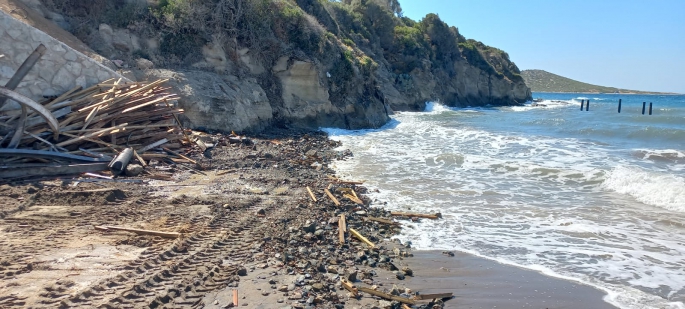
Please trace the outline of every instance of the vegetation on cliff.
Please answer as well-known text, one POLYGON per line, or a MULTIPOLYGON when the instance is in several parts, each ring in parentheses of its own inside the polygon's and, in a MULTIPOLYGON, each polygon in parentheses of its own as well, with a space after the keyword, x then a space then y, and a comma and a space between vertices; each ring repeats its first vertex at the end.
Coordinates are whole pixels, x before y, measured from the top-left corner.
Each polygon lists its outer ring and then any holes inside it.
POLYGON ((505 52, 464 37, 456 27, 448 25, 435 14, 429 14, 419 21, 404 17, 398 0, 162 0, 152 2, 145 0, 95 0, 91 1, 45 0, 46 6, 68 17, 73 33, 103 55, 134 64, 140 57, 150 60, 159 68, 199 69, 241 77, 254 77, 265 91, 274 111, 274 119, 291 112, 291 96, 284 97, 282 75, 275 68, 289 69, 297 60, 312 63, 321 77, 319 81, 326 94, 313 97, 327 100, 345 116, 345 125, 353 127, 348 120, 373 110, 378 111, 422 109, 427 101, 439 101, 451 106, 520 104, 530 98, 530 91, 525 85, 518 69, 505 52), (128 46, 117 45, 116 38, 123 34, 139 40, 128 46), (114 44, 102 44, 103 31, 114 34, 114 44), (214 65, 218 62, 229 63, 224 65, 214 65))
POLYGON ((623 93, 646 94, 659 94, 659 92, 653 92, 633 90, 624 89, 594 85, 578 81, 561 76, 542 70, 525 70, 520 73, 528 86, 535 92, 562 92, 585 93, 623 93))

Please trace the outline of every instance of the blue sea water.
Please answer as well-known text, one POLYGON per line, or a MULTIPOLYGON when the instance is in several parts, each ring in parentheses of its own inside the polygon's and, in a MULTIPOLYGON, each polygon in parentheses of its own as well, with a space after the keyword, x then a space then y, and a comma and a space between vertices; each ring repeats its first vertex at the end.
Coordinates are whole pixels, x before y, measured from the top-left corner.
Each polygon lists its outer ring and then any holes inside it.
POLYGON ((371 197, 387 203, 390 209, 443 213, 444 220, 413 222, 400 238, 422 249, 457 249, 509 264, 537 270, 549 275, 585 283, 607 291, 606 301, 623 308, 685 308, 685 96, 592 94, 533 93, 533 97, 544 101, 514 107, 450 108, 431 102, 426 111, 397 113, 391 122, 381 129, 352 131, 335 129, 325 129, 333 139, 341 140, 354 154, 354 158, 336 163, 336 171, 350 179, 365 180, 368 187, 379 190, 371 197), (581 100, 590 100, 590 111, 580 110, 581 100), (642 115, 642 101, 647 103, 646 113, 642 115), (617 112, 619 98, 622 102, 621 114, 617 112), (647 114, 652 101, 652 115, 647 114))

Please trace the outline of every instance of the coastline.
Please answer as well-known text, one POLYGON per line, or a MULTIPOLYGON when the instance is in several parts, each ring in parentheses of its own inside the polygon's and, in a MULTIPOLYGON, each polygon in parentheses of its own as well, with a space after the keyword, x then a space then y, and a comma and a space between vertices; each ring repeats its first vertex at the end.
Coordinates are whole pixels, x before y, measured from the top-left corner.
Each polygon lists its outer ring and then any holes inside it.
POLYGON ((475 309, 496 308, 583 308, 614 309, 618 308, 603 300, 608 294, 598 289, 572 281, 551 277, 533 270, 508 265, 460 251, 454 251, 454 256, 447 256, 436 250, 421 250, 413 252, 414 256, 405 261, 418 275, 404 280, 403 284, 426 293, 454 292, 455 299, 445 302, 445 308, 471 308, 475 309))
POLYGON ((531 89, 531 92, 536 93, 554 93, 575 94, 596 94, 617 95, 624 95, 622 94, 629 95, 665 95, 674 96, 685 95, 685 94, 681 93, 671 93, 649 92, 645 93, 627 92, 615 93, 593 92, 564 92, 542 91, 532 91, 531 89))

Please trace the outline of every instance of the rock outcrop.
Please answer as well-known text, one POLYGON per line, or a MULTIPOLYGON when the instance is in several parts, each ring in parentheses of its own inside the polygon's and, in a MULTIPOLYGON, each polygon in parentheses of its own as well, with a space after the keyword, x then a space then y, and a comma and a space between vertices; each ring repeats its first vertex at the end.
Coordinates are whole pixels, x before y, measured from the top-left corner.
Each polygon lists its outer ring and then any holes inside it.
POLYGON ((192 128, 220 131, 258 132, 272 126, 282 126, 306 128, 335 127, 354 129, 379 127, 388 122, 393 111, 421 111, 428 101, 433 101, 452 106, 516 105, 531 99, 531 93, 521 77, 518 69, 505 52, 462 37, 456 28, 448 26, 432 13, 419 22, 397 16, 401 10, 396 0, 392 6, 380 0, 330 2, 313 0, 279 1, 189 1, 186 7, 171 3, 142 0, 107 3, 102 7, 87 3, 72 3, 57 7, 54 3, 22 0, 41 10, 43 16, 60 16, 67 24, 62 28, 71 29, 88 25, 92 30, 79 37, 97 52, 113 60, 126 76, 168 78, 182 97, 180 104, 185 110, 185 120, 192 128))

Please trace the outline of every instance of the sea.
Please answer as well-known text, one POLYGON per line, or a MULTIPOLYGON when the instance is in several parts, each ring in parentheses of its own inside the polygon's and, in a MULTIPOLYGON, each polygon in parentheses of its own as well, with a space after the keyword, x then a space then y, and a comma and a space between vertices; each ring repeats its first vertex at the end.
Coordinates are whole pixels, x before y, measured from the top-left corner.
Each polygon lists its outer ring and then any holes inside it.
POLYGON ((685 95, 670 95, 532 93, 540 102, 528 102, 524 106, 456 108, 430 102, 424 112, 397 112, 383 128, 366 130, 323 129, 332 139, 344 142, 341 149, 351 149, 354 157, 335 163, 334 168, 343 178, 365 181, 375 205, 392 210, 442 214, 443 219, 404 223, 403 233, 397 237, 418 249, 458 250, 503 263, 538 271, 546 275, 587 284, 607 292, 604 300, 621 308, 685 308, 685 95), (581 109, 581 101, 589 101, 589 110, 581 109))

